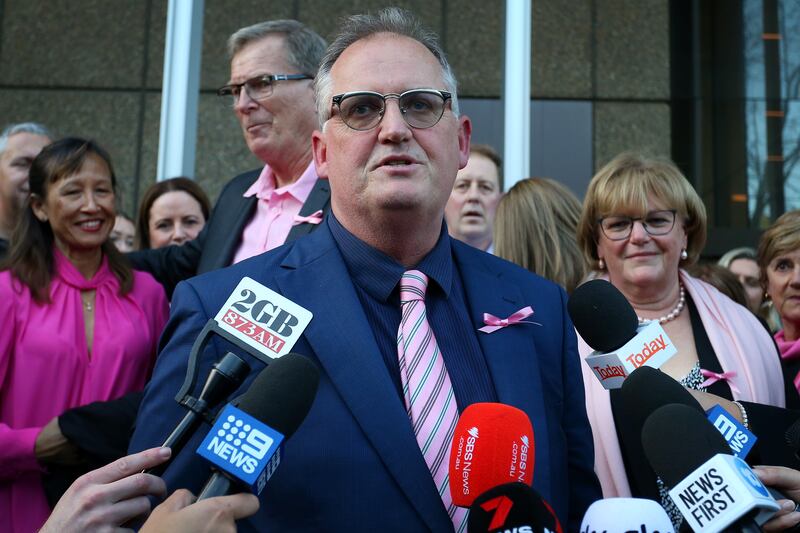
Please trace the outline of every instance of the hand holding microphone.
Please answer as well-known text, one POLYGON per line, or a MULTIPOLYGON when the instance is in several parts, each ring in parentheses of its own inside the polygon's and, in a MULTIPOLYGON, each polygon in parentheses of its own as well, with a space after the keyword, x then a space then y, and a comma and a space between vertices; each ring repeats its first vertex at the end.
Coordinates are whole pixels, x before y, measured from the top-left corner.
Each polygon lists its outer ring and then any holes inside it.
POLYGON ((763 525, 764 532, 783 531, 794 528, 800 524, 800 512, 797 508, 800 501, 800 471, 782 466, 756 466, 752 470, 766 486, 779 490, 790 499, 779 499, 778 502, 782 507, 768 522, 763 525))
POLYGON ((166 486, 160 478, 152 475, 141 473, 142 469, 161 464, 170 457, 170 449, 161 447, 150 449, 127 456, 101 468, 83 475, 72 484, 59 501, 39 533, 78 533, 119 526, 132 519, 147 514, 150 510, 149 496, 163 497, 166 493, 166 486))
POLYGON ((141 529, 139 533, 233 533, 237 532, 236 521, 250 516, 256 513, 260 506, 258 498, 251 494, 242 493, 212 498, 197 502, 191 492, 185 489, 179 489, 153 510, 150 516, 141 529))

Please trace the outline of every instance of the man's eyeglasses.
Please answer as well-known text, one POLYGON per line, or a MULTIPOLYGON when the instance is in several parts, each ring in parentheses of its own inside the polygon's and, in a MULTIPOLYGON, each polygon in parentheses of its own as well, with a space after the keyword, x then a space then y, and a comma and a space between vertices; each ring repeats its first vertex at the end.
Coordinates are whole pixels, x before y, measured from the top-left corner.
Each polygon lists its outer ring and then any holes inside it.
POLYGON ((243 87, 250 99, 260 102, 268 97, 272 94, 275 82, 282 81, 293 81, 298 80, 313 79, 313 76, 305 74, 267 74, 248 79, 244 83, 226 85, 217 90, 217 95, 223 98, 223 100, 233 106, 237 103, 243 87))
POLYGON ((447 100, 452 98, 451 93, 432 89, 413 89, 400 94, 394 93, 382 94, 370 91, 350 92, 334 96, 332 100, 338 111, 342 121, 350 128, 361 131, 370 130, 379 124, 385 112, 386 100, 390 98, 396 98, 402 115, 406 123, 412 128, 423 129, 432 127, 438 123, 443 115, 447 100))
POLYGON ((668 234, 673 228, 675 223, 677 210, 674 209, 670 210, 664 210, 652 211, 648 213, 643 217, 613 216, 604 217, 598 220, 602 231, 607 238, 611 240, 616 241, 627 239, 631 234, 634 222, 641 221, 643 227, 648 234, 652 236, 659 236, 668 234))

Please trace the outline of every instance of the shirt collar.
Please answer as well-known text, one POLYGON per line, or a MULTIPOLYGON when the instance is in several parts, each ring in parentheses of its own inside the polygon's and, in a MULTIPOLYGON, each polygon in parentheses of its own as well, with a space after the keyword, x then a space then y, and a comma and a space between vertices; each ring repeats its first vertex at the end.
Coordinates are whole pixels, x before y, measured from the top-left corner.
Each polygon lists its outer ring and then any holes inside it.
POLYGON ((255 195, 258 199, 268 199, 273 192, 280 194, 288 193, 301 202, 306 200, 317 179, 317 174, 315 165, 313 161, 311 162, 297 181, 281 188, 276 189, 276 185, 274 173, 270 166, 266 165, 255 182, 251 185, 243 195, 245 197, 251 197, 255 195))
MULTIPOLYGON (((387 301, 398 284, 404 272, 408 269, 387 255, 364 242, 351 233, 336 219, 332 211, 326 220, 354 282, 374 298, 380 301, 387 301)), ((413 268, 421 271, 434 281, 445 294, 445 298, 449 297, 453 281, 453 273, 451 241, 443 222, 436 246, 413 268)))

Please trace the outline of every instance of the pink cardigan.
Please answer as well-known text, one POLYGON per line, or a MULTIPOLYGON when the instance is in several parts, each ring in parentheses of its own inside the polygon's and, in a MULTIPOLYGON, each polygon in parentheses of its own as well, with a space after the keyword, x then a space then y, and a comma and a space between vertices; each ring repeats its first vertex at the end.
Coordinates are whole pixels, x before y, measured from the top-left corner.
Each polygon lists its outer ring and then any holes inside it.
MULTIPOLYGON (((680 276, 686 290, 692 298, 723 371, 734 370, 738 373, 731 381, 740 390, 733 396, 738 399, 782 407, 785 403, 782 373, 774 345, 768 333, 750 311, 734 302, 707 283, 691 277, 682 270, 680 276)), ((597 380, 586 364, 581 364, 586 395, 587 414, 592 428, 595 451, 595 470, 601 483, 604 497, 631 497, 630 490, 618 441, 608 393, 597 380)), ((593 351, 578 335, 578 348, 582 358, 593 351)))
POLYGON ((34 455, 35 439, 45 424, 67 409, 96 401, 114 399, 132 391, 141 390, 149 377, 155 360, 157 342, 168 315, 168 305, 163 289, 148 273, 134 272, 133 288, 126 296, 119 296, 119 282, 109 269, 106 258, 92 280, 86 280, 60 252, 55 251, 55 272, 50 289, 51 303, 40 304, 33 300, 30 290, 7 271, 0 272, 0 435, 0 527, 3 531, 34 532, 43 524, 50 512, 40 481, 41 468, 34 455), (87 351, 80 291, 96 289, 94 335, 91 356, 87 351))

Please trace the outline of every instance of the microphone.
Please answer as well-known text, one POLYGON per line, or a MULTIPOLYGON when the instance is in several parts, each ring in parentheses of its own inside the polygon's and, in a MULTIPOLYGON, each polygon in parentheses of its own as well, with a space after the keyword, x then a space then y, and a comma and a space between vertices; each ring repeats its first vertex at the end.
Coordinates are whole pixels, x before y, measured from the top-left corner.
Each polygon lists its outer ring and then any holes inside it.
POLYGON ((620 387, 628 375, 640 367, 647 366, 658 368, 676 353, 675 347, 657 320, 653 320, 639 327, 635 312, 622 294, 610 283, 604 280, 592 280, 582 285, 575 290, 568 300, 568 312, 581 337, 596 351, 586 356, 585 361, 605 389, 616 389, 620 387))
POLYGON ((276 360, 261 372, 238 401, 227 405, 219 414, 213 426, 197 449, 197 453, 213 464, 213 473, 198 496, 198 500, 228 494, 240 488, 259 494, 279 464, 282 456, 281 449, 285 440, 291 437, 306 417, 315 398, 319 380, 319 371, 316 364, 306 357, 296 354, 288 354, 276 360))
POLYGON ((534 435, 530 420, 524 412, 514 407, 498 403, 476 403, 468 406, 460 416, 454 432, 450 455, 449 478, 451 497, 454 504, 461 507, 470 507, 477 496, 499 485, 511 482, 517 482, 530 486, 532 482, 535 456, 534 435))
POLYGON ((487 491, 476 498, 470 508, 467 526, 468 533, 563 533, 563 529, 554 511, 539 495, 534 489, 523 483, 516 482, 499 485, 487 491))
POLYGON ((223 400, 240 386, 250 371, 250 367, 241 359, 228 351, 222 359, 214 364, 207 378, 200 395, 183 418, 161 446, 172 448, 172 454, 170 459, 164 463, 150 469, 145 472, 157 476, 161 476, 174 457, 182 450, 189 438, 195 431, 211 410, 215 409, 219 404, 223 400))
POLYGON ((596 501, 586 510, 580 529, 580 533, 603 533, 607 532, 644 533, 675 533, 674 527, 666 513, 660 505, 653 500, 637 498, 609 498, 596 501))
POLYGON ((699 413, 704 414, 703 408, 686 389, 679 382, 657 369, 649 367, 641 367, 635 371, 625 380, 620 389, 619 394, 622 416, 631 421, 631 425, 638 428, 642 427, 649 416, 658 409, 669 404, 680 404, 692 409, 699 413))
POLYGON ((734 455, 744 458, 757 441, 757 437, 720 406, 715 406, 706 413, 702 407, 682 385, 661 371, 648 367, 642 367, 631 374, 625 381, 620 389, 621 407, 621 415, 632 422, 631 427, 640 428, 650 414, 660 407, 669 404, 681 404, 706 414, 708 421, 721 433, 734 455))
POLYGON ((642 444, 647 458, 655 472, 671 487, 670 496, 691 528, 699 532, 739 531, 744 532, 761 531, 760 526, 780 508, 767 489, 742 459, 733 456, 726 441, 701 413, 684 405, 667 405, 656 410, 646 421, 642 430, 642 444))

